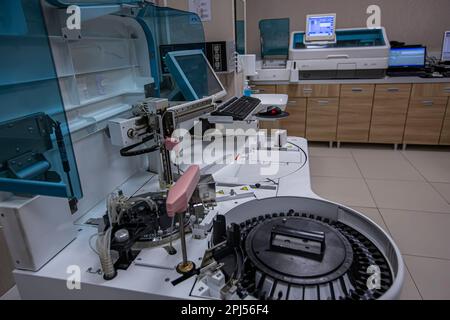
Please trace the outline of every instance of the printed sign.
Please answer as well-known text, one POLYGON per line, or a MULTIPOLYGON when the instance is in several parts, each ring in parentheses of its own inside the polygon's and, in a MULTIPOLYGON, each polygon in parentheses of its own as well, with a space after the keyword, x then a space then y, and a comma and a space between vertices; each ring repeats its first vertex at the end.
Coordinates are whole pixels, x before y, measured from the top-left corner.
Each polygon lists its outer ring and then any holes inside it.
POLYGON ((192 12, 196 13, 200 17, 201 21, 210 21, 212 20, 211 1, 212 0, 189 0, 189 11, 192 12))

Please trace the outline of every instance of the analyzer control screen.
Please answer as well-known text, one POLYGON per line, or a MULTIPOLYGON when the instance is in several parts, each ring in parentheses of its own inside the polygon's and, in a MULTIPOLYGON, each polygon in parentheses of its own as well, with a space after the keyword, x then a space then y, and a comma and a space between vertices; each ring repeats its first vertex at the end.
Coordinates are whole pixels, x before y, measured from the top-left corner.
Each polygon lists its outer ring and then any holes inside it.
POLYGON ((308 37, 332 37, 335 33, 335 16, 309 16, 308 19, 307 33, 308 37))
POLYGON ((221 84, 215 76, 213 71, 210 67, 205 57, 201 54, 193 54, 191 55, 176 56, 176 59, 179 65, 187 80, 195 92, 199 99, 217 94, 224 90, 221 84))

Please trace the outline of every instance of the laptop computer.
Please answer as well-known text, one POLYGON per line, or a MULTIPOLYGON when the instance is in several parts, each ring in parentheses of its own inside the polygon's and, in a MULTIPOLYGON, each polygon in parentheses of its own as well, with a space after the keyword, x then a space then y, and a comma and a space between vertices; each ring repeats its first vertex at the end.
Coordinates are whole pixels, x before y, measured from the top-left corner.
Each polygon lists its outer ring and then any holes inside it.
POLYGON ((425 69, 427 53, 427 48, 423 46, 417 45, 412 46, 408 46, 396 47, 391 48, 389 63, 389 68, 387 74, 392 77, 395 76, 419 76, 425 73, 425 69))

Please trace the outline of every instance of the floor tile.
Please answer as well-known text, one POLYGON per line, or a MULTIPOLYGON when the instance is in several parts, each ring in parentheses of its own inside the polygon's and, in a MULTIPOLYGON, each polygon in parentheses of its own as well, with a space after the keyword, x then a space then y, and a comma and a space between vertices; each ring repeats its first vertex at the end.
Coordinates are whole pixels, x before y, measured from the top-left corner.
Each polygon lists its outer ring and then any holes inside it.
POLYGON ((12 288, 2 296, 0 296, 0 300, 21 300, 21 297, 16 286, 15 286, 12 288))
POLYGON ((407 268, 405 268, 405 278, 403 287, 400 295, 399 300, 422 300, 422 298, 407 268))
POLYGON ((408 162, 400 152, 392 150, 393 151, 381 150, 354 150, 352 153, 361 171, 364 178, 374 179, 397 180, 425 181, 421 174, 408 162))
POLYGON ((427 181, 433 182, 450 183, 450 152, 440 152, 418 151, 404 151, 403 153, 405 156, 418 171, 424 176, 427 181))
POLYGON ((446 214, 430 213, 426 213, 407 211, 380 209, 383 218, 392 236, 399 247, 402 254, 439 258, 446 259, 450 259, 450 232, 450 215, 446 214))
POLYGON ((355 161, 351 158, 320 157, 312 156, 310 159, 311 176, 333 177, 354 178, 362 178, 362 176, 355 161))
POLYGON ((429 183, 416 181, 398 181, 376 180, 366 179, 367 183, 378 208, 420 211, 446 213, 450 213, 450 206, 445 200, 429 183))
POLYGON ((376 207, 365 182, 363 179, 338 178, 330 177, 312 177, 312 185, 313 189, 317 194, 326 199, 332 201, 349 206, 353 206, 374 208, 376 207))
POLYGON ((413 279, 420 293, 425 300, 450 300, 450 261, 421 257, 405 256, 404 258, 413 279))
POLYGON ((373 208, 371 208, 357 207, 354 206, 351 208, 365 215, 383 229, 389 234, 389 231, 384 221, 382 216, 378 210, 379 209, 373 208))
POLYGON ((432 183, 432 184, 437 191, 445 198, 448 203, 450 203, 450 183, 432 183))
POLYGON ((309 149, 309 155, 312 156, 330 157, 347 158, 351 158, 353 157, 350 149, 346 149, 340 148, 342 149, 333 148, 318 146, 310 146, 309 149))

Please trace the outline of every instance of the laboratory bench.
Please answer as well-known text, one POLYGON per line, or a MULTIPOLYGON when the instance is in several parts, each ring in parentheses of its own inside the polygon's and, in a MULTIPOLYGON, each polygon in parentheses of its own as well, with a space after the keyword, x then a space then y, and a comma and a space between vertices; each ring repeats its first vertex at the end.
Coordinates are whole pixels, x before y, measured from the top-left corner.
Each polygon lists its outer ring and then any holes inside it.
POLYGON ((435 78, 400 77, 394 78, 363 80, 322 80, 300 81, 295 83, 281 82, 253 81, 251 85, 254 92, 263 94, 276 93, 289 95, 287 111, 290 115, 288 118, 277 121, 263 121, 260 125, 262 129, 286 129, 290 136, 297 136, 304 137, 311 141, 320 141, 340 144, 344 142, 357 143, 372 143, 401 145, 405 148, 408 144, 429 145, 450 145, 450 78, 435 78))

